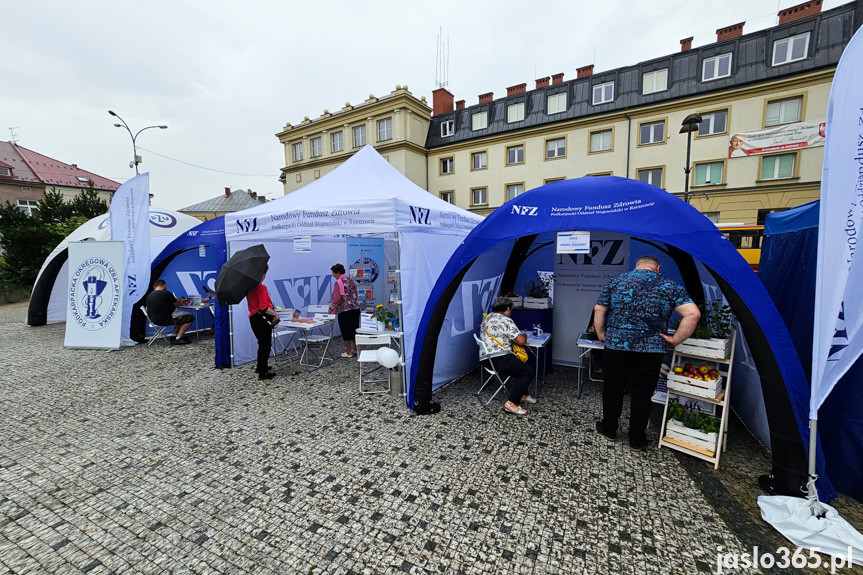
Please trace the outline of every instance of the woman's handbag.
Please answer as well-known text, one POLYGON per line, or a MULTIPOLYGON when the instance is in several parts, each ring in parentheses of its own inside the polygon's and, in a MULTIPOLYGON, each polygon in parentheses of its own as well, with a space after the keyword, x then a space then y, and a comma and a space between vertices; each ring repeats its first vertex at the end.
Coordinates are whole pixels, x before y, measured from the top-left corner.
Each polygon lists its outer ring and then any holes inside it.
MULTIPOLYGON (((528 356, 525 348, 522 346, 513 342, 511 345, 511 352, 522 362, 527 362, 528 356)), ((491 339, 495 341, 499 346, 503 348, 503 344, 492 335, 486 328, 485 330, 491 339)))
POLYGON ((260 317, 271 327, 275 327, 276 324, 278 324, 281 318, 277 316, 273 316, 267 313, 263 310, 259 310, 254 314, 260 317))

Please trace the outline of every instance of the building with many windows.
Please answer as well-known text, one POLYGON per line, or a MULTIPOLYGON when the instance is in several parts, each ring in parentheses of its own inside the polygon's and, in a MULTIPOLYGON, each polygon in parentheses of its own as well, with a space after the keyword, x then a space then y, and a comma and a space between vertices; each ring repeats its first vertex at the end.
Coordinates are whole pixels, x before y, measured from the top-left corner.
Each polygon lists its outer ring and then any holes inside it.
POLYGON ((691 37, 680 41, 680 52, 614 70, 595 72, 592 65, 577 69, 576 79, 565 80, 563 73, 537 80, 533 91, 523 83, 507 88, 506 96, 495 99, 492 92, 479 95, 477 104, 469 106, 442 87, 433 92, 433 111, 400 87, 390 95, 308 121, 277 134, 286 152, 286 194, 332 168, 358 147, 357 128, 375 137, 367 140, 414 182, 453 204, 480 213, 488 213, 519 194, 552 181, 592 175, 637 178, 684 198, 687 181, 691 203, 714 221, 761 224, 765 215, 819 198, 827 102, 831 81, 842 52, 863 19, 863 0, 859 0, 822 12, 822 0, 812 0, 779 12, 779 25, 744 35, 744 21, 718 30, 715 43, 693 48, 691 37), (681 132, 684 119, 695 113, 701 118, 690 133, 681 132), (354 139, 351 147, 335 145, 335 132, 354 139), (687 146, 691 149, 691 173, 685 174, 687 146))

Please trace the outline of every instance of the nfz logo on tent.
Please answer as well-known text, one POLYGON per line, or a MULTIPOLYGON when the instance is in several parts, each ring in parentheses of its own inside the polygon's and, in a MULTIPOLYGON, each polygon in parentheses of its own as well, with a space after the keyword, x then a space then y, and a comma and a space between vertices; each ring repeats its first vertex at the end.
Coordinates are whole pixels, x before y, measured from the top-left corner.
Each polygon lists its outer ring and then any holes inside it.
POLYGON ((245 218, 236 220, 237 229, 237 233, 245 233, 255 231, 259 231, 257 224, 257 218, 245 218))
POLYGON ((418 207, 414 206, 410 206, 410 223, 425 225, 432 225, 430 221, 430 216, 431 210, 428 208, 418 207))
POLYGON ((511 213, 516 215, 527 216, 538 216, 538 207, 524 206, 512 206, 511 213))

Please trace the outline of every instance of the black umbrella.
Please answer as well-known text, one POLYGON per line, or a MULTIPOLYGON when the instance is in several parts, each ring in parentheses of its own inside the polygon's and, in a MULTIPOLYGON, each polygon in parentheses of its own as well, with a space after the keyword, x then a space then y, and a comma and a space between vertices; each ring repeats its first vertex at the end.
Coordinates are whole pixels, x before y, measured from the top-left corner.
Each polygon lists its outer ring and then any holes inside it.
POLYGON ((215 292, 220 306, 240 303, 254 287, 261 283, 270 256, 263 245, 259 244, 237 252, 224 264, 215 283, 215 292))

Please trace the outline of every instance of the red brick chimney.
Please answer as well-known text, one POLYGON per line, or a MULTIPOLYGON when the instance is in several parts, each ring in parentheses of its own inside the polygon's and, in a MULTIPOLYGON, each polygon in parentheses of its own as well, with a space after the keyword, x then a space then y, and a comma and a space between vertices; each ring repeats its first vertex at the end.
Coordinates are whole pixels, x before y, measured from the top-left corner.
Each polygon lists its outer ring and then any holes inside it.
POLYGON ((225 197, 230 196, 231 192, 231 190, 229 187, 225 187, 224 189, 225 193, 225 197))
POLYGON ((589 65, 577 69, 577 78, 582 78, 591 76, 595 65, 589 65))
POLYGON ((691 37, 680 40, 681 48, 681 52, 685 52, 690 50, 692 46, 693 37, 691 37))
POLYGON ((493 92, 489 92, 487 93, 481 94, 478 96, 480 104, 490 102, 493 100, 493 92))
POLYGON ((464 109, 465 105, 465 100, 460 100, 456 102, 456 110, 459 110, 464 109))
POLYGON ((564 73, 559 73, 552 76, 552 85, 558 84, 563 82, 564 77, 564 73))
POLYGON ((439 88, 433 91, 433 115, 438 115, 453 111, 454 96, 444 88, 439 88))
POLYGON ((249 189, 249 194, 252 200, 253 199, 257 199, 257 193, 250 190, 249 189))
POLYGON ((73 164, 75 163, 71 164, 72 169, 73 168, 77 168, 76 169, 78 168, 77 164, 73 164))
POLYGON ((742 36, 745 22, 741 22, 727 27, 718 29, 716 30, 717 38, 717 42, 742 36))
POLYGON ((779 21, 779 25, 794 21, 818 14, 821 10, 822 0, 812 0, 783 10, 778 13, 779 21))
POLYGON ((526 89, 526 82, 521 84, 517 85, 507 88, 507 95, 510 96, 518 94, 525 93, 526 89))
POLYGON ((536 80, 536 89, 543 88, 548 86, 550 81, 550 77, 545 77, 536 80))

